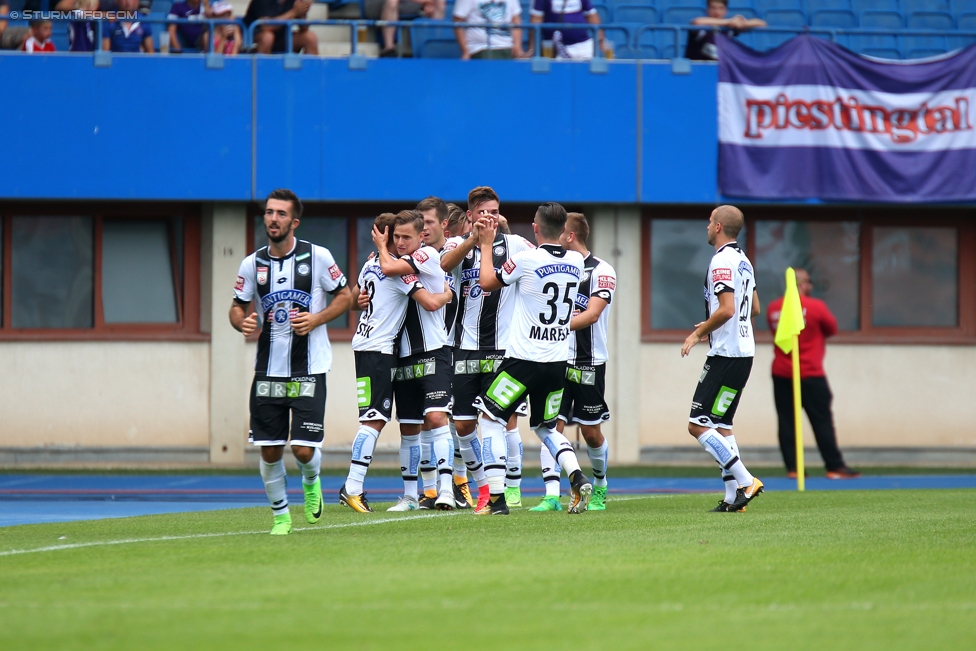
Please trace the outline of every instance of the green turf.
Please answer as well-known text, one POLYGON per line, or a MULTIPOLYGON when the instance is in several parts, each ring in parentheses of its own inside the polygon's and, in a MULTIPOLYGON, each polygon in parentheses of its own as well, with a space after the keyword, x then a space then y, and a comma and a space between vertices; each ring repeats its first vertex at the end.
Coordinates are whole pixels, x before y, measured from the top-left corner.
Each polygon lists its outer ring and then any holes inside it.
POLYGON ((699 495, 610 499, 607 512, 582 514, 517 512, 507 518, 473 516, 469 511, 446 515, 404 514, 392 522, 385 511, 363 516, 331 505, 319 526, 305 526, 299 506, 292 511, 297 529, 290 537, 270 538, 271 512, 264 508, 0 528, 0 649, 444 649, 539 650, 694 649, 794 650, 815 649, 971 649, 976 635, 976 530, 972 490, 765 493, 743 514, 706 514, 718 497, 699 495), (84 547, 11 555, 9 550, 173 536, 212 536, 84 547))

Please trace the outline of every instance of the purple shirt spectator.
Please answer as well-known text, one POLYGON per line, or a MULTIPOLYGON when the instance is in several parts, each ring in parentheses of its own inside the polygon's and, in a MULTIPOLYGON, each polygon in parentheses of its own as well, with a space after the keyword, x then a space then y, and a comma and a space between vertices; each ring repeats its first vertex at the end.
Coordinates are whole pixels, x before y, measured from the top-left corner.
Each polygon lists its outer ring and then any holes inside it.
POLYGON ((138 22, 129 23, 128 28, 118 21, 114 21, 106 28, 106 35, 110 39, 112 52, 133 53, 139 53, 144 39, 152 36, 151 25, 138 22))
MULTIPOLYGON (((173 4, 167 17, 171 19, 203 20, 203 7, 202 2, 197 1, 196 7, 187 2, 177 2, 173 4)), ((185 48, 196 48, 200 47, 200 38, 204 30, 204 26, 201 22, 199 25, 181 24, 176 25, 177 30, 180 41, 180 45, 185 48)))
MULTIPOLYGON (((96 36, 95 32, 96 28, 95 23, 91 21, 73 21, 68 24, 69 51, 76 52, 93 52, 96 48, 96 36)), ((103 24, 103 33, 107 33, 107 26, 103 24)), ((80 14, 81 10, 75 10, 80 14)))
MULTIPOLYGON (((588 22, 585 16, 597 13, 590 0, 533 0, 530 11, 532 16, 543 16, 543 23, 571 23, 584 25, 588 22)), ((559 30, 542 29, 542 38, 546 40, 553 40, 555 31, 560 31, 563 45, 572 45, 586 41, 592 38, 591 32, 583 29, 578 30, 574 29, 559 30)))

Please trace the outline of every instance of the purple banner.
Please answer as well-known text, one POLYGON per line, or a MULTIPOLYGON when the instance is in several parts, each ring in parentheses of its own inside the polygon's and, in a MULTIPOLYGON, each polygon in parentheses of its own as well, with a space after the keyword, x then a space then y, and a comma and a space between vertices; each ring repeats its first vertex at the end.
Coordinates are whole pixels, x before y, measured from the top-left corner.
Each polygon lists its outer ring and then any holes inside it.
POLYGON ((885 202, 966 202, 976 200, 976 116, 976 46, 941 57, 913 62, 892 62, 862 57, 826 40, 802 35, 767 53, 755 52, 732 39, 719 35, 719 73, 718 96, 719 126, 719 187, 724 196, 764 199, 810 199, 885 202))

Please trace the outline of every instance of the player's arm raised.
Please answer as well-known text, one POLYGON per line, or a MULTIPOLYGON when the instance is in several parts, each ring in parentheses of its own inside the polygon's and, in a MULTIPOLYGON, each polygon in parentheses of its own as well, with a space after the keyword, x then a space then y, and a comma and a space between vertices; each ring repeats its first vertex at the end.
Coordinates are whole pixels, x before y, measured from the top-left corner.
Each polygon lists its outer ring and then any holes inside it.
POLYGON ((598 321, 602 313, 610 303, 606 300, 596 296, 591 296, 586 310, 573 317, 570 323, 570 329, 573 331, 589 327, 598 321))
POLYGON ((503 284, 493 265, 493 245, 496 235, 497 224, 491 219, 479 219, 478 223, 480 230, 478 239, 481 250, 479 283, 484 291, 494 291, 502 288, 503 284))
POLYGON ((706 321, 698 324, 693 332, 686 339, 681 350, 681 357, 687 356, 692 348, 703 340, 702 339, 723 325, 736 315, 734 292, 728 291, 718 294, 719 308, 709 316, 706 321))
POLYGON ((478 235, 479 231, 476 225, 470 236, 466 238, 454 249, 444 251, 441 256, 440 263, 442 270, 446 272, 451 272, 460 265, 468 253, 478 245, 479 240, 478 235))
POLYGON ((379 264, 384 275, 388 276, 392 276, 412 274, 418 271, 408 258, 395 259, 390 253, 387 245, 388 239, 388 228, 384 228, 381 232, 375 225, 372 231, 372 238, 377 247, 379 264))

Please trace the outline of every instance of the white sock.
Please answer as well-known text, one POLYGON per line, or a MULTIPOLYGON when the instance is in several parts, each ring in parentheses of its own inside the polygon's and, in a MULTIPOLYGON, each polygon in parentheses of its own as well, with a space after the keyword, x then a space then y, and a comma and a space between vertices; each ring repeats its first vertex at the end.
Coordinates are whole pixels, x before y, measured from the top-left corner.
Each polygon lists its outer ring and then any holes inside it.
POLYGON ((543 445, 540 451, 540 459, 543 479, 545 483, 546 496, 559 498, 560 494, 560 468, 547 447, 543 445))
POLYGON ((282 515, 288 511, 287 488, 287 476, 283 459, 273 463, 268 463, 261 459, 260 464, 260 473, 265 485, 267 495, 274 515, 282 515))
POLYGON ((421 458, 421 454, 420 435, 405 436, 401 434, 401 443, 399 453, 401 475, 404 485, 404 495, 418 500, 418 490, 417 483, 418 469, 421 458))
POLYGON ((433 443, 433 433, 429 430, 422 430, 420 434, 421 448, 420 472, 423 482, 424 494, 436 492, 436 466, 434 462, 433 443))
POLYGON ((545 447, 547 447, 555 460, 562 468, 566 473, 567 477, 573 473, 581 469, 572 446, 566 437, 553 428, 549 428, 544 426, 540 426, 534 430, 536 434, 545 447))
POLYGON ((453 462, 453 474, 455 478, 462 479, 467 482, 467 468, 462 457, 460 450, 460 444, 455 425, 452 420, 449 424, 454 449, 453 462))
MULTIPOLYGON (((725 496, 724 501, 729 504, 733 503, 736 497, 738 483, 730 472, 722 469, 721 472, 725 488, 725 496)), ((734 454, 741 457, 735 440, 734 435, 725 437, 726 442, 730 444, 734 454)))
POLYGON ((508 448, 504 425, 486 417, 481 422, 485 473, 488 479, 489 491, 492 496, 504 492, 504 485, 506 466, 506 460, 508 448))
POLYGON ((605 438, 601 446, 594 448, 587 446, 587 451, 594 477, 594 486, 599 487, 607 487, 607 481, 606 477, 608 465, 608 444, 605 438))
POLYGON ((378 431, 365 425, 361 425, 352 446, 352 457, 349 472, 345 483, 347 494, 352 495, 360 495, 363 491, 363 484, 372 456, 379 433, 378 431))
POLYGON ((308 485, 313 485, 318 478, 320 473, 321 461, 321 451, 317 447, 314 451, 312 459, 307 463, 303 463, 296 458, 296 462, 303 476, 303 484, 308 485))
POLYGON ((522 476, 522 462, 523 446, 518 427, 514 429, 506 430, 507 452, 506 473, 506 487, 520 487, 522 476))
POLYGON ((432 460, 436 465, 436 469, 438 480, 438 492, 447 491, 453 493, 453 458, 454 454, 452 437, 448 426, 444 426, 431 431, 433 439, 433 456, 432 460))
POLYGON ((462 457, 469 472, 470 472, 478 487, 486 485, 487 481, 484 470, 481 441, 479 441, 477 431, 465 436, 459 436, 459 446, 462 457))
POLYGON ((710 453, 719 465, 726 471, 734 476, 739 486, 751 486, 753 482, 753 477, 746 468, 739 458, 734 452, 732 446, 727 442, 725 437, 720 434, 714 429, 709 429, 698 438, 698 442, 706 451, 710 453))

